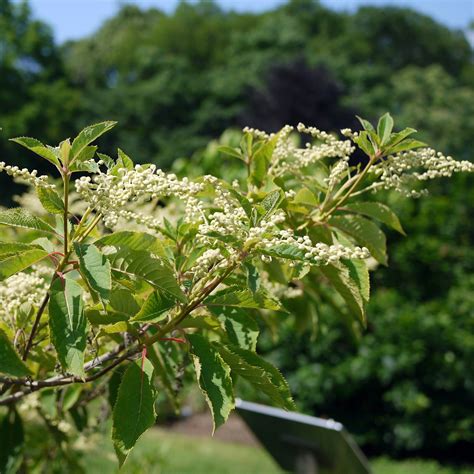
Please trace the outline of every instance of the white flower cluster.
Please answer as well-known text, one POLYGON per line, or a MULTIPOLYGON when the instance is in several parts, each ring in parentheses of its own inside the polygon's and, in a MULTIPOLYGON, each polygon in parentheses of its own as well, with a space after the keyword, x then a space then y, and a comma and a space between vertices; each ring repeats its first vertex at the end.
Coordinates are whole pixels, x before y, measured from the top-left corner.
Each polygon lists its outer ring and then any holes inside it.
POLYGON ((48 176, 45 175, 37 176, 38 172, 37 170, 30 171, 26 168, 21 169, 17 166, 6 165, 6 162, 0 162, 0 172, 4 171, 9 175, 15 178, 22 180, 35 187, 51 188, 55 188, 55 185, 48 183, 48 176))
POLYGON ((290 126, 286 126, 279 132, 277 141, 270 165, 269 173, 274 176, 281 176, 287 174, 300 174, 303 169, 319 161, 324 158, 341 158, 346 162, 354 149, 350 140, 338 140, 335 136, 314 127, 307 127, 300 123, 297 127, 298 133, 308 134, 317 141, 313 144, 307 142, 303 148, 298 147, 290 134, 295 130, 290 126))
POLYGON ((287 246, 295 247, 303 254, 305 262, 311 265, 324 265, 333 263, 337 263, 341 259, 365 259, 371 257, 368 249, 364 247, 358 247, 350 248, 339 244, 329 245, 322 243, 313 244, 311 240, 308 236, 303 236, 295 237, 292 229, 280 230, 276 236, 270 239, 263 239, 257 246, 264 251, 274 252, 279 248, 287 246))
POLYGON ((51 270, 45 266, 36 266, 30 273, 21 272, 11 276, 0 283, 0 318, 4 318, 13 322, 16 318, 19 310, 24 304, 28 304, 34 307, 39 305, 46 294, 49 282, 48 279, 51 275, 51 270))
POLYGON ((195 264, 190 270, 196 279, 204 277, 212 271, 219 269, 226 268, 228 263, 228 261, 221 253, 220 249, 216 248, 217 249, 210 249, 205 251, 201 256, 197 258, 195 264))
POLYGON ((449 156, 446 156, 430 148, 424 148, 389 156, 387 159, 376 164, 370 168, 369 172, 376 175, 378 179, 371 187, 373 189, 392 189, 402 193, 408 196, 417 197, 425 191, 418 191, 414 188, 417 182, 424 181, 441 177, 450 177, 453 173, 460 172, 474 172, 474 163, 467 161, 458 161, 449 156))
POLYGON ((118 174, 102 173, 96 174, 93 178, 85 176, 76 181, 76 190, 95 210, 103 215, 105 226, 114 227, 120 217, 127 219, 133 219, 151 228, 155 228, 160 225, 159 221, 153 217, 127 210, 127 204, 140 200, 173 196, 183 199, 186 204, 186 215, 189 220, 196 218, 196 208, 198 201, 194 196, 204 188, 204 184, 192 182, 185 178, 179 181, 175 174, 167 174, 153 165, 146 167, 137 164, 133 170, 123 168, 118 170, 118 174))
POLYGON ((336 164, 332 167, 329 176, 325 180, 329 190, 331 190, 340 182, 342 178, 347 177, 349 170, 349 157, 345 157, 339 160, 338 160, 336 164))
MULTIPOLYGON (((198 231, 201 241, 205 243, 210 242, 206 237, 208 234, 217 233, 223 236, 227 236, 231 235, 240 240, 245 240, 248 234, 248 217, 238 201, 233 197, 229 191, 221 186, 217 178, 210 176, 205 176, 205 181, 213 186, 216 196, 212 203, 213 208, 218 208, 214 212, 213 210, 207 215, 200 213, 204 221, 199 227, 198 231)), ((195 213, 202 210, 202 202, 194 208, 195 213)))

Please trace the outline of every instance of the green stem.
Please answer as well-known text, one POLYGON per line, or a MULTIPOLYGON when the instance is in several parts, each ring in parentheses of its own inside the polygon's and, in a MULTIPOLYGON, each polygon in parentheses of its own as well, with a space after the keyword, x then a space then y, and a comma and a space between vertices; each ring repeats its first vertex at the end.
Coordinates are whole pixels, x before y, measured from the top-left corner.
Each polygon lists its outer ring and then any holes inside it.
POLYGON ((70 176, 69 172, 66 168, 63 173, 64 193, 63 200, 64 198, 64 213, 63 217, 64 223, 64 250, 63 252, 65 256, 68 252, 69 245, 68 238, 68 228, 69 206, 69 188, 70 176))

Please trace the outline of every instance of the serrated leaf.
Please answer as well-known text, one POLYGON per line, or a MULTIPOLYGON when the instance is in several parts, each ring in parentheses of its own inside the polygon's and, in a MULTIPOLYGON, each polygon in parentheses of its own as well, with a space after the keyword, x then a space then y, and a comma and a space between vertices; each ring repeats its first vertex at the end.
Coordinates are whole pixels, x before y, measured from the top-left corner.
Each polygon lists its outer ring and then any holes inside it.
POLYGON ((30 371, 29 370, 20 358, 13 346, 4 332, 0 330, 0 373, 15 377, 24 377, 30 375, 30 371))
POLYGON ((49 233, 56 234, 54 228, 41 219, 31 214, 26 210, 22 208, 12 208, 4 211, 0 211, 0 225, 7 225, 15 227, 25 228, 49 233))
POLYGON ((1 281, 27 268, 45 258, 49 254, 45 250, 34 248, 33 249, 15 253, 7 257, 0 260, 0 281, 1 281))
POLYGON ((4 256, 10 256, 14 254, 34 249, 38 249, 39 247, 38 245, 26 243, 18 242, 14 242, 0 241, 0 260, 4 256))
POLYGON ((42 143, 38 140, 28 137, 18 137, 9 140, 17 143, 35 153, 60 168, 60 163, 58 158, 55 153, 52 149, 47 147, 42 143))
POLYGON ((377 127, 377 133, 379 137, 382 146, 386 144, 390 138, 394 123, 393 119, 389 113, 385 113, 379 120, 377 127))
POLYGON ((158 322, 166 317, 166 313, 176 305, 176 300, 159 291, 151 293, 138 313, 133 317, 132 321, 139 321, 158 322))
POLYGON ((72 144, 70 153, 71 163, 76 159, 77 159, 81 152, 91 143, 115 126, 117 122, 106 121, 92 125, 91 125, 83 129, 74 140, 72 144))
POLYGON ((18 412, 14 408, 9 410, 8 410, 2 418, 0 424, 0 472, 4 474, 14 474, 20 471, 23 459, 24 441, 25 443, 23 423, 18 412))
POLYGON ((356 215, 350 215, 348 216, 334 216, 329 221, 330 225, 337 228, 355 239, 358 244, 366 247, 374 258, 379 262, 387 266, 386 243, 386 239, 385 235, 376 224, 366 218, 356 215))
POLYGON ((60 214, 64 212, 64 204, 57 192, 53 189, 42 187, 37 187, 36 190, 39 199, 44 209, 48 212, 56 214, 60 214))
POLYGON ((260 204, 266 211, 262 218, 265 218, 272 214, 279 206, 283 200, 285 196, 282 190, 278 189, 270 192, 265 197, 260 204))
POLYGON ((215 294, 208 297, 204 302, 205 305, 210 306, 228 306, 246 308, 279 310, 282 308, 277 301, 273 299, 262 289, 254 293, 249 290, 242 290, 238 288, 234 288, 230 287, 215 294))
POLYGON ((365 326, 366 324, 366 320, 364 299, 362 296, 361 288, 358 281, 354 281, 351 275, 351 268, 346 262, 342 261, 336 264, 331 264, 319 267, 320 271, 328 280, 344 300, 350 312, 365 326))
POLYGON ((74 247, 75 251, 79 259, 79 265, 82 276, 85 278, 88 284, 100 297, 104 301, 108 301, 112 287, 111 270, 110 262, 100 251, 94 244, 83 244, 75 242, 74 247))
POLYGON ((50 291, 49 314, 49 323, 51 340, 57 352, 59 361, 65 370, 75 375, 80 376, 84 376, 84 352, 86 348, 86 332, 87 320, 84 313, 83 302, 82 298, 83 292, 82 287, 76 282, 69 278, 62 279, 58 278, 53 283, 50 291))
POLYGON ((186 302, 186 296, 181 289, 176 279, 172 268, 160 260, 151 256, 149 252, 142 250, 130 250, 126 247, 115 254, 109 255, 113 271, 131 277, 135 277, 143 280, 152 286, 160 289, 174 296, 182 302, 186 302))
POLYGON ((94 244, 100 247, 107 245, 110 246, 114 246, 118 248, 125 247, 131 250, 145 250, 150 253, 160 257, 167 257, 168 255, 166 248, 168 247, 164 241, 150 234, 142 232, 126 231, 120 231, 105 236, 95 241, 94 244))
POLYGON ((120 467, 125 462, 129 454, 142 434, 154 425, 156 417, 154 405, 155 403, 155 396, 152 387, 152 375, 153 369, 149 361, 145 360, 143 366, 144 371, 135 363, 130 363, 121 380, 113 410, 113 420, 112 437, 114 448, 118 458, 120 467))
POLYGON ((200 388, 204 395, 212 413, 213 423, 213 432, 226 421, 231 411, 235 406, 232 381, 230 374, 231 371, 229 367, 224 361, 217 350, 203 337, 197 334, 189 334, 188 339, 191 345, 190 350, 193 360, 197 379, 200 388))
POLYGON ((367 304, 370 298, 370 278, 369 273, 366 262, 363 260, 346 260, 346 259, 341 262, 348 268, 350 277, 357 285, 364 302, 367 304))
POLYGON ((213 307, 209 308, 211 313, 216 317, 226 332, 229 339, 232 344, 250 350, 255 351, 259 334, 259 327, 254 318, 246 311, 242 309, 233 307, 222 306, 220 307, 213 307))
POLYGON ((387 206, 384 204, 376 202, 358 202, 347 204, 345 207, 352 211, 365 215, 385 224, 402 234, 406 235, 399 220, 397 215, 387 206))
POLYGON ((281 374, 278 369, 253 352, 239 347, 231 346, 224 347, 222 344, 214 343, 214 345, 223 359, 230 367, 232 372, 244 378, 249 382, 260 392, 265 393, 276 406, 294 411, 295 407, 288 384, 281 374))
POLYGON ((305 250, 302 250, 293 244, 278 244, 270 247, 265 248, 261 253, 279 258, 287 259, 291 260, 304 261, 306 252, 305 250))

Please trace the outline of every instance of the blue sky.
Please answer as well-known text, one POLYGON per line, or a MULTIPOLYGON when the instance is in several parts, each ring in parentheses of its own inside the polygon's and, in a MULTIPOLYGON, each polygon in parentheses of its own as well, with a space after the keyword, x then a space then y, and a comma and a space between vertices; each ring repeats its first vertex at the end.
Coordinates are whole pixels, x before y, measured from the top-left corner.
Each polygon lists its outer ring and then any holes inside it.
MULTIPOLYGON (((121 0, 30 0, 35 16, 52 25, 56 39, 60 42, 85 36, 95 31, 104 20, 114 15, 122 3, 132 3, 145 8, 154 6, 169 12, 175 8, 179 0, 137 0, 125 2, 121 0)), ((340 10, 354 11, 360 5, 373 5, 382 6, 386 5, 407 6, 429 15, 448 26, 454 28, 465 29, 470 22, 474 20, 474 0, 322 0, 323 4, 333 9, 340 10)), ((284 0, 217 0, 223 8, 241 11, 252 11, 257 12, 269 9, 285 2, 284 0)))

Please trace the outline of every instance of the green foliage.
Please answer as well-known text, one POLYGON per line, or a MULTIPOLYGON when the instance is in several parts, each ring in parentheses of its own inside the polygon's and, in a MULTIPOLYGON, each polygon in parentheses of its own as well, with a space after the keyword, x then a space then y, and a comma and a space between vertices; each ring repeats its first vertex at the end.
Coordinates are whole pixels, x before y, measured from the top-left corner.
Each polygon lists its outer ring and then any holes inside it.
POLYGON ((14 208, 3 211, 0 211, 0 225, 4 225, 35 230, 43 232, 55 234, 55 230, 52 226, 41 219, 30 214, 27 210, 20 208, 14 208))
MULTIPOLYGON (((121 122, 120 143, 134 157, 147 157, 163 165, 190 153, 229 126, 242 123, 252 107, 260 112, 255 96, 263 97, 271 119, 268 129, 276 130, 286 121, 295 125, 301 120, 334 130, 343 125, 342 105, 356 106, 364 116, 374 118, 389 109, 395 111, 396 124, 421 128, 421 138, 461 158, 470 159, 472 130, 471 51, 465 38, 410 10, 394 8, 363 8, 353 14, 337 14, 314 2, 290 2, 272 12, 256 15, 225 13, 212 4, 181 5, 173 15, 127 6, 91 37, 56 48, 48 27, 32 19, 27 6, 4 1, 0 9, 0 42, 5 46, 0 67, 0 123, 6 136, 33 135, 53 144, 86 122, 112 116, 121 122), (287 84, 282 89, 283 63, 300 96, 293 97, 287 84), (313 108, 307 83, 321 92, 322 104, 313 108), (330 74, 312 76, 314 63, 324 63, 330 74), (296 57, 309 60, 306 68, 297 66, 296 57), (276 91, 277 106, 269 100, 276 91)), ((111 362, 83 371, 84 363, 122 347, 122 332, 132 339, 132 351, 148 344, 148 356, 172 405, 188 357, 188 345, 160 339, 167 336, 186 342, 188 336, 199 335, 228 351, 230 347, 254 352, 261 329, 267 324, 276 341, 283 320, 291 322, 298 334, 309 329, 314 339, 320 317, 332 311, 342 316, 345 331, 356 341, 365 322, 370 285, 365 262, 346 259, 308 271, 306 252, 295 243, 276 244, 257 250, 237 235, 214 235, 211 245, 226 255, 234 250, 250 253, 229 276, 211 266, 202 270, 210 279, 193 277, 193 269, 209 245, 198 242, 196 228, 167 214, 170 220, 147 232, 121 230, 103 235, 98 211, 81 209, 75 195, 68 204, 59 190, 43 187, 36 190, 45 212, 39 218, 21 209, 0 211, 0 223, 7 242, 0 242, 0 274, 36 277, 38 269, 53 265, 42 291, 51 295, 50 307, 38 312, 41 301, 24 302, 0 323, 10 342, 8 347, 26 358, 33 381, 53 377, 94 376, 111 362), (71 305, 74 295, 84 295, 84 308, 71 305), (203 299, 197 290, 211 290, 203 299), (57 361, 62 363, 64 373, 58 374, 57 361), (28 349, 28 335, 34 336, 28 349)), ((245 183, 241 190, 225 187, 246 213, 246 232, 282 210, 298 236, 308 235, 314 243, 367 246, 380 263, 387 263, 386 240, 379 223, 404 233, 394 210, 412 218, 404 225, 412 236, 405 241, 391 235, 394 272, 376 272, 372 287, 397 286, 413 307, 459 283, 472 268, 470 197, 472 187, 466 179, 439 189, 441 197, 417 204, 389 200, 390 207, 376 201, 351 199, 352 184, 365 185, 371 177, 329 190, 326 185, 332 158, 324 157, 321 166, 311 166, 302 180, 300 175, 272 177, 271 162, 276 142, 230 131, 187 164, 176 162, 176 169, 188 176, 221 173, 229 184, 235 178, 245 183)), ((0 153, 22 168, 26 164, 49 172, 55 165, 68 187, 71 173, 95 173, 108 167, 117 180, 120 168, 133 170, 133 161, 119 149, 117 161, 97 151, 93 141, 114 126, 114 122, 103 122, 84 129, 73 141, 64 140, 55 148, 25 136, 12 140, 24 148, 0 143, 0 153)), ((357 146, 372 159, 425 145, 412 137, 414 128, 393 132, 393 119, 386 113, 375 127, 362 118, 357 146)), ((147 216, 182 211, 173 196, 135 204, 147 216)), ((78 429, 87 429, 86 397, 97 387, 93 380, 68 411, 78 429)), ((269 371, 241 358, 229 375, 235 379, 237 371, 269 371)), ((101 140, 108 154, 119 139, 115 130, 101 140)), ((346 178, 358 175, 365 162, 350 163, 346 178)), ((136 440, 133 435, 118 451, 123 458, 136 440)), ((254 112, 248 124, 259 127, 265 116, 254 112)), ((53 430, 61 446, 67 445, 63 434, 53 430)), ((362 363, 353 370, 369 377, 362 363)), ((202 194, 211 202, 215 197, 208 188, 202 194)), ((301 352, 315 344, 312 339, 300 347, 301 352)), ((62 413, 52 410, 52 418, 65 419, 62 413)), ((397 393, 416 393, 404 385, 397 393)), ((445 393, 454 393, 459 385, 453 384, 445 393)), ((54 398, 43 389, 42 400, 54 398)), ((378 314, 369 315, 369 329, 378 314)), ((418 319, 432 319, 420 312, 418 319)), ((396 415, 402 418, 408 405, 396 415)), ((362 405, 357 398, 350 407, 362 405)), ((310 381, 316 376, 307 368, 310 381)))
POLYGON ((12 409, 7 412, 2 418, 0 424, 0 469, 2 473, 9 474, 14 474, 20 469, 22 462, 22 458, 24 446, 24 432, 22 420, 20 416, 16 410, 12 409))
POLYGON ((232 380, 230 376, 231 369, 224 359, 219 353, 217 349, 213 347, 209 341, 197 334, 187 336, 191 345, 191 353, 193 357, 194 366, 197 380, 211 410, 213 421, 213 431, 225 422, 235 405, 232 380))
POLYGON ((103 301, 108 301, 112 286, 111 269, 110 263, 104 255, 99 250, 94 244, 87 244, 75 243, 75 250, 79 260, 79 268, 85 280, 92 290, 98 294, 103 301))
POLYGON ((153 369, 149 361, 144 361, 142 369, 136 363, 131 363, 123 375, 117 393, 115 402, 113 405, 113 422, 112 439, 114 443, 114 447, 119 460, 119 465, 122 466, 139 437, 149 428, 155 423, 156 416, 154 407, 155 395, 152 386, 153 369))
POLYGON ((1 255, 0 266, 0 281, 4 280, 9 277, 31 266, 44 258, 48 255, 48 252, 33 246, 30 247, 19 252, 19 251, 1 255))
POLYGON ((0 353, 2 364, 0 368, 0 372, 4 374, 16 377, 22 377, 30 375, 30 372, 24 363, 22 362, 17 353, 4 332, 0 330, 0 353))
POLYGON ((64 369, 75 375, 84 376, 84 354, 86 347, 86 331, 87 321, 84 314, 83 299, 83 291, 81 286, 73 280, 69 278, 56 278, 51 287, 49 307, 49 323, 51 335, 51 340, 57 352, 58 358, 64 369))
POLYGON ((458 461, 470 458, 463 451, 472 441, 474 419, 468 403, 474 394, 470 364, 474 349, 472 313, 474 309, 471 277, 450 290, 447 297, 416 305, 402 298, 394 291, 377 291, 369 308, 369 331, 355 344, 351 344, 347 336, 347 329, 338 321, 330 308, 326 307, 320 312, 324 315, 320 330, 323 335, 316 344, 309 343, 307 336, 300 338, 289 329, 271 355, 288 378, 298 406, 305 411, 320 413, 337 413, 339 418, 367 450, 394 455, 416 455, 449 458, 454 450, 459 453, 458 461))

